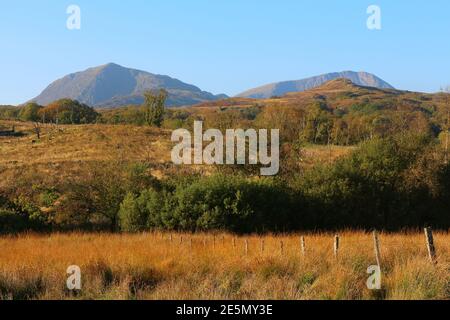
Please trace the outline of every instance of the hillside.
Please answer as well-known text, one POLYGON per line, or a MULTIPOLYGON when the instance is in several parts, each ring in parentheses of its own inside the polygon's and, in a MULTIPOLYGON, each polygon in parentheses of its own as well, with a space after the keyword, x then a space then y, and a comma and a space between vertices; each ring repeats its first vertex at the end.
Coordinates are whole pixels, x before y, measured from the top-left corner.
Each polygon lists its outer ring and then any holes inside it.
MULTIPOLYGON (((274 97, 267 99, 233 98, 211 101, 175 110, 168 110, 165 121, 165 126, 171 129, 179 127, 191 128, 193 119, 203 120, 206 127, 220 129, 250 127, 277 128, 287 141, 298 139, 300 135, 305 142, 316 144, 330 144, 348 146, 354 145, 376 136, 388 136, 400 131, 409 130, 439 136, 445 129, 447 121, 447 112, 450 96, 440 93, 432 94, 361 86, 353 83, 349 80, 340 78, 328 82, 319 87, 302 92, 289 93, 281 97, 274 97)), ((102 111, 102 121, 111 124, 125 123, 132 124, 141 124, 140 120, 143 116, 143 109, 130 107, 102 111)))
POLYGON ((352 81, 354 84, 362 86, 389 89, 393 89, 393 87, 385 81, 370 73, 362 72, 345 71, 343 72, 325 74, 301 80, 279 82, 266 85, 256 88, 248 90, 242 93, 237 95, 238 97, 251 98, 257 98, 261 99, 268 98, 275 96, 282 96, 290 92, 301 92, 318 87, 327 82, 335 79, 344 78, 352 81))
POLYGON ((376 108, 395 110, 409 107, 412 110, 422 110, 427 113, 431 110, 436 110, 445 103, 445 97, 442 93, 432 94, 397 90, 390 88, 382 88, 368 87, 356 84, 350 80, 343 78, 339 78, 327 82, 317 87, 301 92, 290 92, 282 96, 264 99, 246 98, 232 98, 202 103, 195 105, 193 109, 218 108, 261 106, 261 107, 274 105, 279 106, 302 107, 307 107, 315 103, 321 103, 326 104, 327 108, 344 112, 348 112, 351 108, 360 104, 376 104, 376 108))
POLYGON ((58 99, 67 98, 73 99, 94 107, 114 107, 126 105, 137 105, 142 104, 144 91, 165 88, 169 93, 167 106, 175 106, 190 105, 206 101, 216 100, 225 96, 223 95, 216 96, 208 92, 203 91, 197 87, 183 82, 165 75, 158 75, 143 71, 123 67, 113 63, 111 63, 68 75, 52 83, 38 96, 32 100, 42 105, 46 105, 58 99))

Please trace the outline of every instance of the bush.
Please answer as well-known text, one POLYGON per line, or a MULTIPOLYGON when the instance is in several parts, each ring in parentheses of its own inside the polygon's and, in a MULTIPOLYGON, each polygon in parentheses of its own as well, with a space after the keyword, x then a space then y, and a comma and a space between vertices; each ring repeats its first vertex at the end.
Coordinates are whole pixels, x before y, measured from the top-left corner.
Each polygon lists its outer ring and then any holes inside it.
POLYGON ((158 192, 152 189, 143 191, 138 198, 130 193, 122 203, 119 214, 121 230, 131 232, 142 231, 145 226, 153 229, 158 228, 189 231, 208 230, 225 230, 237 232, 272 231, 283 231, 292 227, 293 221, 290 216, 291 198, 287 190, 275 183, 268 180, 250 181, 244 178, 218 175, 186 181, 182 180, 178 181, 173 186, 167 185, 163 190, 158 192))
POLYGON ((21 216, 26 218, 28 230, 40 231, 49 228, 50 222, 47 215, 44 214, 35 204, 24 197, 20 195, 20 197, 14 200, 13 207, 15 212, 21 216))
POLYGON ((147 227, 156 228, 161 226, 159 215, 161 206, 159 195, 155 190, 149 189, 142 192, 138 198, 132 193, 128 193, 125 198, 120 207, 119 214, 119 223, 121 231, 126 232, 137 232, 144 231, 147 227))
POLYGON ((22 197, 20 197, 13 202, 11 202, 7 199, 1 196, 0 197, 0 234, 8 234, 17 233, 30 230, 35 231, 43 231, 47 226, 48 222, 42 214, 40 210, 22 197))
POLYGON ((13 211, 4 209, 0 209, 0 234, 9 234, 21 232, 27 230, 28 226, 28 220, 26 216, 17 213, 13 211))
POLYGON ((141 164, 130 164, 119 161, 120 162, 97 163, 90 164, 86 174, 73 180, 69 181, 66 187, 68 191, 61 204, 57 217, 59 221, 67 226, 71 225, 75 227, 91 224, 101 228, 107 227, 112 231, 116 231, 120 227, 119 222, 119 212, 121 205, 128 193, 138 195, 140 191, 157 185, 156 181, 148 172, 148 166, 141 164))
MULTIPOLYGON (((393 230, 410 227, 420 227, 434 220, 430 215, 423 215, 423 205, 428 206, 428 212, 433 205, 433 198, 422 189, 415 186, 409 189, 405 188, 406 182, 411 172, 411 168, 422 155, 428 152, 430 141, 429 137, 418 135, 400 135, 384 139, 378 138, 363 144, 349 157, 338 160, 335 164, 324 166, 318 166, 308 172, 294 185, 298 192, 305 196, 309 214, 308 228, 318 227, 327 229, 348 228, 380 228, 393 230), (417 201, 423 202, 419 207, 417 201)), ((439 216, 440 212, 436 210, 433 214, 439 216)))

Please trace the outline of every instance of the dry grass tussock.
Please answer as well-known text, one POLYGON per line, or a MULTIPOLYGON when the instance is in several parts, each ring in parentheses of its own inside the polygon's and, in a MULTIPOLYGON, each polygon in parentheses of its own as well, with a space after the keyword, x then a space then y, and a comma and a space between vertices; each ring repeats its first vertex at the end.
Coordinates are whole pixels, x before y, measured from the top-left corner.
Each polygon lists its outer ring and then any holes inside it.
POLYGON ((300 247, 300 235, 278 235, 238 237, 228 234, 182 234, 152 233, 132 235, 88 234, 21 235, 0 238, 0 298, 5 299, 450 299, 450 235, 446 233, 435 233, 435 239, 438 256, 438 265, 432 265, 428 259, 423 233, 380 234, 383 274, 381 291, 371 291, 366 288, 367 268, 375 263, 372 238, 370 234, 349 231, 341 233, 341 248, 337 260, 333 253, 333 234, 305 234, 306 252, 303 257, 300 247), (78 265, 82 272, 82 291, 74 293, 66 290, 66 268, 71 265, 78 265), (248 255, 244 248, 248 240, 248 255))

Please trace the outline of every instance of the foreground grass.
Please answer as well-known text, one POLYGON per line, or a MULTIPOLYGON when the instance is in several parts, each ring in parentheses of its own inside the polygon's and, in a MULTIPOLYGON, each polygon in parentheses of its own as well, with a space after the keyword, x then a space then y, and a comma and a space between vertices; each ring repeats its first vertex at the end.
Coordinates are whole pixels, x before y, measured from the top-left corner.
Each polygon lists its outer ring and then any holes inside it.
POLYGON ((450 299, 450 236, 447 232, 435 234, 439 260, 437 266, 429 263, 423 234, 381 234, 382 251, 383 287, 380 291, 369 291, 366 286, 368 266, 375 264, 371 234, 351 232, 341 233, 341 247, 339 258, 335 259, 332 251, 333 237, 329 234, 306 234, 306 255, 301 254, 298 235, 237 237, 226 234, 213 235, 209 234, 165 234, 159 233, 132 235, 90 234, 56 234, 48 236, 30 235, 0 238, 0 298, 5 299, 450 299), (67 267, 71 265, 78 265, 82 272, 82 291, 75 293, 66 290, 67 267), (244 250, 248 240, 248 255, 244 250), (264 252, 260 249, 264 238, 264 252))

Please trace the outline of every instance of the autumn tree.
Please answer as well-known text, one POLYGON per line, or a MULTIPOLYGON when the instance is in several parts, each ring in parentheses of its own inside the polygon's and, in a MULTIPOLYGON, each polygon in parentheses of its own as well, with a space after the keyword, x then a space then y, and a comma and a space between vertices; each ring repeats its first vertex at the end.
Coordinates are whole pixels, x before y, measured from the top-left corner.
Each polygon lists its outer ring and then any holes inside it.
POLYGON ((40 115, 39 117, 39 112, 43 107, 39 105, 36 103, 32 102, 27 104, 19 110, 18 118, 23 121, 31 121, 36 122, 41 120, 40 115))
POLYGON ((75 100, 67 99, 61 99, 51 103, 46 107, 39 110, 40 117, 48 121, 50 121, 59 124, 81 124, 94 123, 98 119, 100 115, 91 107, 87 105, 81 103, 75 100))
POLYGON ((144 95, 145 100, 144 105, 146 112, 146 121, 149 126, 161 127, 163 120, 165 109, 165 105, 168 94, 166 90, 160 88, 159 92, 149 91, 145 92, 144 95))

